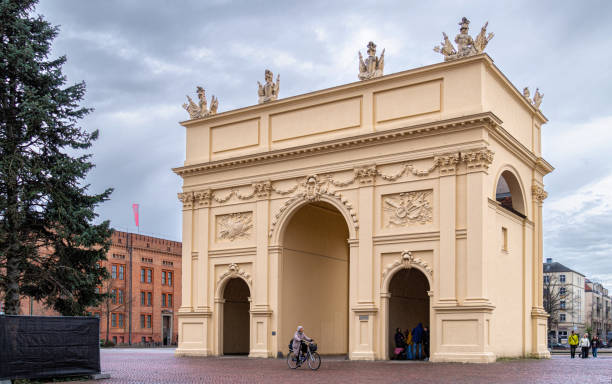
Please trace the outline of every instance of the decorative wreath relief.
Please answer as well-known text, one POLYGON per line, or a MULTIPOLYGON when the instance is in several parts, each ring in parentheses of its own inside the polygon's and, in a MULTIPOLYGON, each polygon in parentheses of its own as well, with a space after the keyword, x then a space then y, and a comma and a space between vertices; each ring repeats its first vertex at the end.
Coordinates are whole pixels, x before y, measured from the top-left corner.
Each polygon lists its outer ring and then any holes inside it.
POLYGON ((241 213, 235 213, 217 216, 217 236, 218 240, 222 240, 233 241, 239 239, 249 238, 251 234, 251 230, 253 226, 252 216, 252 212, 245 212, 241 213))

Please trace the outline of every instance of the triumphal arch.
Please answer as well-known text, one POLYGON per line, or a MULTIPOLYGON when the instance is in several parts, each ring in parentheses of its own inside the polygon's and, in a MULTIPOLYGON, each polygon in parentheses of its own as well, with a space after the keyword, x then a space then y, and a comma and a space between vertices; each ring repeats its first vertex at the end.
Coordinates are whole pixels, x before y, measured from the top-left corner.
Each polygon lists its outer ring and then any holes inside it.
POLYGON ((183 209, 182 304, 180 308, 178 355, 217 355, 243 353, 253 357, 276 357, 287 353, 287 345, 299 323, 318 343, 321 354, 346 354, 351 359, 387 359, 392 354, 394 329, 410 329, 421 323, 429 327, 431 361, 493 362, 499 357, 549 357, 546 342, 546 314, 542 307, 542 229, 543 177, 553 169, 541 156, 541 127, 547 120, 540 111, 541 93, 518 90, 483 51, 493 34, 486 34, 486 23, 477 37, 470 37, 465 18, 453 45, 446 36, 437 50, 445 57, 441 63, 384 75, 384 50, 377 56, 375 43, 368 44, 366 57, 359 55, 358 82, 281 99, 280 77, 267 70, 256 94, 259 104, 217 114, 218 99, 213 98, 209 109, 203 87, 198 89, 198 101, 185 104, 191 119, 182 123, 186 130, 186 161, 174 171, 183 178, 183 190, 179 195, 183 209))

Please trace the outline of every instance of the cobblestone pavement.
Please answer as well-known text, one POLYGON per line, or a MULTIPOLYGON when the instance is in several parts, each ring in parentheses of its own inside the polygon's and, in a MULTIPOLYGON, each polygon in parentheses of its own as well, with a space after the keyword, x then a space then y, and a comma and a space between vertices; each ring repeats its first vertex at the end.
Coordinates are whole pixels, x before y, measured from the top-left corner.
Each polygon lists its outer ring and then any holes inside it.
POLYGON ((307 366, 292 371, 288 368, 284 359, 251 359, 244 357, 210 357, 206 358, 184 357, 178 358, 173 355, 174 349, 106 349, 101 352, 102 371, 111 374, 111 379, 95 382, 99 384, 124 383, 319 383, 480 383, 601 383, 612 384, 612 354, 586 360, 557 355, 549 360, 508 360, 490 364, 469 364, 384 361, 372 362, 356 362, 324 357, 319 371, 310 371, 307 366))

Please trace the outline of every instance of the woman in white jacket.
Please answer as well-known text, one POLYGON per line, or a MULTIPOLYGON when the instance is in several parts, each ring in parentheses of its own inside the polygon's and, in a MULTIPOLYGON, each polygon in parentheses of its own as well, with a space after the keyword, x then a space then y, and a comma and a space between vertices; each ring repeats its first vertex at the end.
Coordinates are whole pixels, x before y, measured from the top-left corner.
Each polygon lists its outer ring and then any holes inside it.
POLYGON ((588 358, 588 353, 590 345, 590 341, 586 332, 583 337, 580 340, 579 345, 581 348, 582 354, 582 358, 588 358))

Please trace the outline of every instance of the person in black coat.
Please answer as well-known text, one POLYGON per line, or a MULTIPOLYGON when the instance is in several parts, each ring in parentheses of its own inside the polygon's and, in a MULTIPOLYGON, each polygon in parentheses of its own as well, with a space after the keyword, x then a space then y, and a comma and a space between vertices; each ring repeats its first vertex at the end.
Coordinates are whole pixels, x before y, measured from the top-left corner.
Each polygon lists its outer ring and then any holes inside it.
POLYGON ((422 340, 424 352, 425 359, 429 361, 430 353, 429 347, 430 339, 430 335, 429 330, 427 326, 425 326, 423 331, 422 340))
POLYGON ((394 337, 395 339, 395 345, 396 347, 394 355, 395 358, 402 358, 402 356, 405 350, 406 345, 404 336, 402 333, 400 328, 396 328, 396 332, 394 337), (401 353, 396 353, 401 350, 401 353))

